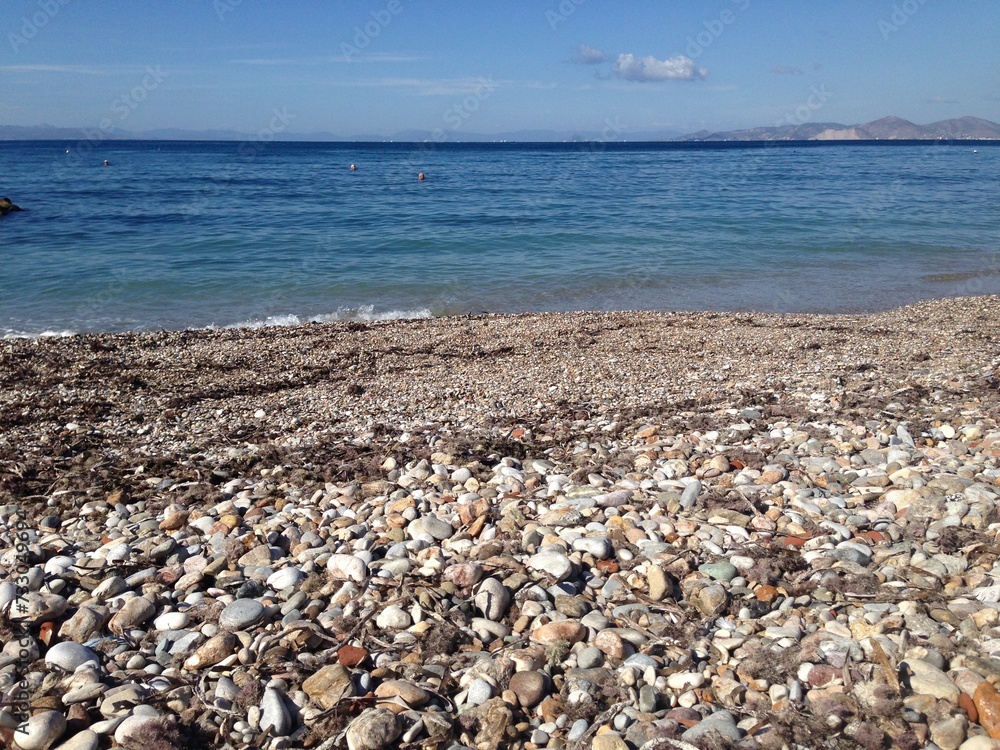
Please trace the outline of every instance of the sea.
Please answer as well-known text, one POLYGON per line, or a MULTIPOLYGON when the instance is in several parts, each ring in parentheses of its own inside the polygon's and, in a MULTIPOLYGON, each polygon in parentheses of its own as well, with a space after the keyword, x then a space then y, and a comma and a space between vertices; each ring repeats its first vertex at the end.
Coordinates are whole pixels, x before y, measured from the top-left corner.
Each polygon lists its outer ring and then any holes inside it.
POLYGON ((0 192, 24 209, 0 219, 0 337, 240 326, 289 325, 312 321, 369 320, 466 314, 593 310, 693 310, 838 313, 882 310, 924 299, 1000 293, 1000 142, 794 143, 319 143, 99 141, 0 142, 0 192))

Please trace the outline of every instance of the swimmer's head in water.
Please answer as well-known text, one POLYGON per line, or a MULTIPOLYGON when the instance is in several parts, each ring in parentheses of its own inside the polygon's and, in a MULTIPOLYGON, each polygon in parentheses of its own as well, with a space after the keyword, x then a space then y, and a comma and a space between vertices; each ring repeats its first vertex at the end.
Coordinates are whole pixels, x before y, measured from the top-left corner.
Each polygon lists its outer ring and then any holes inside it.
POLYGON ((424 181, 426 178, 425 174, 422 172, 418 174, 418 180, 420 181, 424 181))
POLYGON ((357 167, 355 164, 351 164, 349 168, 350 171, 357 171, 357 167))

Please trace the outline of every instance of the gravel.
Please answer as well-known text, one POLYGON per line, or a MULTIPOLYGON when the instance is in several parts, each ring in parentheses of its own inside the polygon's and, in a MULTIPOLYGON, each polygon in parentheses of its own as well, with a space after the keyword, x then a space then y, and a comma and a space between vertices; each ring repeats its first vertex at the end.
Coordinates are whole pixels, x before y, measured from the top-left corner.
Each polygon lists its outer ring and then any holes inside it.
MULTIPOLYGON (((651 748, 667 739, 698 746, 785 747, 987 747, 1000 727, 1000 440, 1000 298, 937 300, 877 315, 823 316, 648 312, 504 316, 3 341, 0 348, 0 602, 4 604, 0 677, 23 688, 35 715, 14 738, 25 746, 93 747, 147 726, 169 747, 379 748, 411 743, 445 748, 651 748)), ((6 727, 24 719, 16 705, 1 709, 6 727)))

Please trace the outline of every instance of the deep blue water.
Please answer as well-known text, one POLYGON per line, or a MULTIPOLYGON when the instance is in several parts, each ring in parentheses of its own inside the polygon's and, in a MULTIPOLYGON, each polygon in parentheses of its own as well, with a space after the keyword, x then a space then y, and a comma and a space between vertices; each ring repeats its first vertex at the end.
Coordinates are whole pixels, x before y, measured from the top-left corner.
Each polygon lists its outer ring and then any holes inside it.
POLYGON ((114 142, 1 142, 0 191, 26 210, 0 219, 0 335, 180 328, 310 320, 495 312, 631 309, 694 309, 784 311, 850 311, 882 309, 924 298, 1000 292, 1000 149, 989 144, 847 145, 749 147, 745 144, 385 144, 114 142))

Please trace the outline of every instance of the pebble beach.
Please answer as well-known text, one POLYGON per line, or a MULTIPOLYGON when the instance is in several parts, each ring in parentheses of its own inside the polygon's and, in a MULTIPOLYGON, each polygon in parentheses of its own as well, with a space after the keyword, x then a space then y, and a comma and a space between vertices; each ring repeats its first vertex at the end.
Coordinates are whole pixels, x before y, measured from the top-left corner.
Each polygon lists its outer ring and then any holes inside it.
POLYGON ((630 312, 493 315, 272 328, 109 334, 0 341, 0 739, 19 750, 249 748, 650 750, 740 748, 1000 748, 1000 371, 1000 296, 936 300, 867 315, 630 312))

